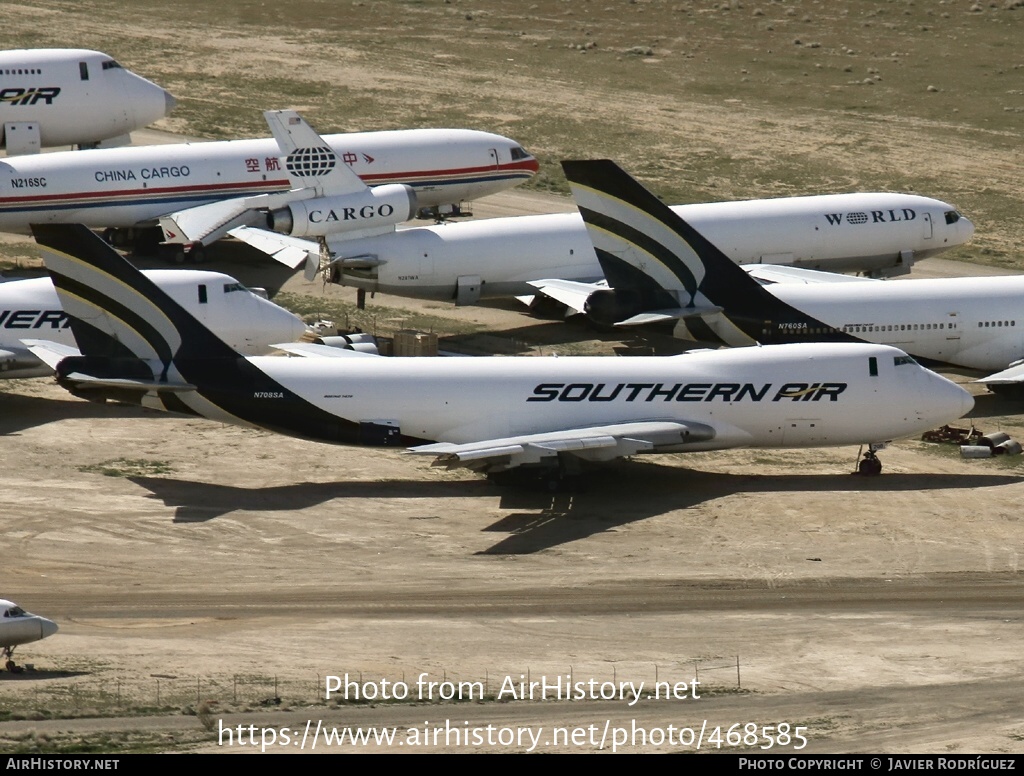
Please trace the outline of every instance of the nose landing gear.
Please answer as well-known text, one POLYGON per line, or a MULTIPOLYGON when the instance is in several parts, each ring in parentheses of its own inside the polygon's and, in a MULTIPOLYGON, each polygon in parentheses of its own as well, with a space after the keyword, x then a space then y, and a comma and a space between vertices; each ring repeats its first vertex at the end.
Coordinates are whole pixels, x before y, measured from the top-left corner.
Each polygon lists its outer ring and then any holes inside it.
POLYGON ((885 445, 875 444, 871 444, 866 452, 863 453, 863 457, 858 463, 856 473, 863 476, 876 476, 880 474, 882 470, 882 464, 875 453, 885 445))

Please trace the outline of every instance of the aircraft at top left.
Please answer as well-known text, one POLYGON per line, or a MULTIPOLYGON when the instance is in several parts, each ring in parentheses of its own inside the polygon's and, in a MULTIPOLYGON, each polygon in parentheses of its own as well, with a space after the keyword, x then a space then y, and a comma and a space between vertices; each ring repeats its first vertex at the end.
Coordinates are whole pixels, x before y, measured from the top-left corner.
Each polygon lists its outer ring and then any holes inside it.
POLYGON ((0 52, 0 144, 10 156, 38 153, 43 147, 66 146, 90 148, 128 145, 131 132, 146 126, 168 115, 176 104, 174 97, 164 89, 124 68, 110 56, 97 51, 74 49, 20 49, 0 52))

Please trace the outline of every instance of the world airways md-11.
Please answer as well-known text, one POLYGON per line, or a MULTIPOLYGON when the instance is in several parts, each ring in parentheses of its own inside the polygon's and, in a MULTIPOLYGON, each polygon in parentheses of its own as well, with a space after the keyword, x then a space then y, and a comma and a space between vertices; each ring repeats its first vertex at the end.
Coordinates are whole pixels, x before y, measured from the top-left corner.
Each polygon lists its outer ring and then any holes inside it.
POLYGON ((58 382, 80 397, 96 399, 133 393, 138 404, 334 443, 412 447, 410 452, 435 456, 438 464, 496 473, 522 466, 544 466, 553 472, 570 471, 582 461, 605 461, 632 454, 699 451, 741 447, 813 447, 865 443, 875 445, 956 419, 974 404, 968 392, 922 367, 897 348, 866 344, 756 347, 669 357, 471 358, 464 359, 388 358, 363 354, 340 356, 337 350, 304 345, 298 352, 319 354, 301 359, 239 356, 83 226, 35 226, 34 231, 83 355, 65 358, 36 349, 56 370, 58 382), (83 320, 90 321, 89 337, 77 337, 83 320))
MULTIPOLYGON (((0 231, 29 234, 31 224, 79 222, 92 228, 107 229, 110 240, 133 235, 140 238, 140 229, 155 227, 165 215, 185 219, 190 211, 222 201, 241 201, 287 192, 292 184, 277 141, 269 138, 94 150, 88 154, 64 152, 0 160, 0 231)), ((491 133, 461 129, 416 129, 329 135, 324 138, 331 159, 311 153, 294 162, 312 169, 326 163, 345 164, 370 186, 398 184, 411 188, 419 208, 439 207, 496 193, 530 178, 538 169, 537 160, 514 141, 491 133)), ((205 246, 219 234, 204 234, 197 242, 205 246)), ((170 242, 176 242, 176 234, 163 235, 170 242)))
MULTIPOLYGON (((318 241, 246 226, 231 231, 234 236, 296 268, 305 261, 310 280, 325 258, 323 269, 330 281, 368 292, 470 304, 486 298, 536 295, 530 281, 553 278, 588 283, 602 279, 602 271, 578 212, 498 218, 409 228, 369 237, 339 233, 325 235, 318 241)), ((909 272, 914 261, 938 254, 968 241, 973 235, 973 224, 948 203, 916 195, 893 193, 854 193, 672 206, 672 210, 687 219, 737 264, 766 263, 889 276, 909 272)))
MULTIPOLYGON (((1024 276, 924 279, 881 281, 797 269, 762 266, 739 269, 692 224, 679 217, 611 161, 564 161, 563 166, 611 289, 585 289, 573 306, 606 324, 659 326, 684 339, 730 345, 812 342, 871 342, 896 346, 917 357, 985 371, 1000 370, 980 380, 995 390, 1020 393, 1024 383, 1024 319, 1021 315, 1024 276)), ((563 294, 572 292, 567 283, 553 283, 563 294)))

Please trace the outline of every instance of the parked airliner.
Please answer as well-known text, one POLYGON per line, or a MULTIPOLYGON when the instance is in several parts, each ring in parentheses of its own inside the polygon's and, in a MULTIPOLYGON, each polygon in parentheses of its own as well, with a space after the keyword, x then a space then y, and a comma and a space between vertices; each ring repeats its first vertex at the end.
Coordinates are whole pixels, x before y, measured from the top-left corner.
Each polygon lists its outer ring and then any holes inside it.
MULTIPOLYGON (((261 206, 260 196, 290 191, 291 181, 276 140, 272 138, 94 150, 88 154, 64 152, 0 160, 0 231, 29 234, 31 224, 79 222, 96 229, 109 229, 108 238, 123 244, 167 215, 186 220, 189 210, 226 200, 240 202, 256 198, 253 208, 261 206)), ((538 170, 537 160, 511 139, 484 132, 460 129, 417 129, 330 135, 325 138, 328 153, 294 160, 296 165, 345 164, 368 185, 403 184, 415 192, 418 208, 435 208, 496 193, 530 178, 538 170)), ((193 249, 208 243, 212 236, 206 234, 193 249)), ((176 243, 175 234, 163 236, 176 243)))
POLYGON ((321 348, 326 357, 287 358, 241 357, 83 226, 49 225, 33 229, 83 355, 71 358, 34 348, 56 370, 58 382, 77 395, 97 399, 134 392, 140 405, 336 443, 411 447, 413 453, 436 456, 438 464, 497 473, 520 466, 541 465, 556 471, 570 470, 582 460, 603 461, 640 453, 682 452, 744 447, 812 447, 863 443, 876 445, 951 421, 970 409, 974 401, 965 390, 920 366, 899 349, 875 345, 791 345, 702 352, 673 357, 468 358, 464 359, 390 358, 321 348), (127 344, 131 358, 110 359, 103 337, 127 344), (85 318, 93 322, 85 339, 78 336, 85 318))
MULTIPOLYGON (((305 324, 296 316, 242 285, 235 278, 221 273, 195 270, 153 270, 143 273, 153 282, 239 352, 252 355, 270 352, 272 344, 297 340, 306 330, 305 324)), ((46 340, 73 349, 75 342, 67 316, 62 309, 50 278, 44 277, 0 282, 0 379, 34 377, 52 374, 52 370, 29 351, 21 340, 46 340)), ((83 288, 80 293, 91 293, 83 288)))
POLYGON ((167 116, 175 106, 175 100, 166 90, 122 67, 116 60, 101 52, 76 49, 22 49, 0 51, 0 147, 5 147, 9 156, 38 153, 42 147, 75 146, 82 148, 111 147, 130 143, 129 133, 167 116))
MULTIPOLYGON (((996 390, 1022 385, 1024 366, 1015 364, 1024 357, 1024 318, 1021 314, 1024 276, 957 278, 881 281, 798 269, 761 266, 740 269, 695 227, 670 209, 609 160, 563 162, 563 166, 605 274, 610 289, 579 288, 581 295, 572 305, 608 325, 658 325, 684 339, 730 345, 812 342, 869 342, 896 346, 916 357, 986 371, 1001 370, 981 380, 996 390)), ((554 282, 563 297, 571 291, 564 282, 554 282)))
POLYGON ((12 672, 20 671, 13 659, 14 647, 44 639, 56 633, 59 627, 51 620, 28 612, 9 600, 0 599, 0 653, 5 659, 5 667, 12 672))
MULTIPOLYGON (((578 212, 488 219, 415 227, 358 239, 338 233, 314 241, 245 226, 230 233, 295 268, 305 262, 309 279, 320 268, 322 254, 328 279, 367 292, 471 304, 483 298, 535 295, 529 281, 554 278, 585 282, 599 281, 603 275, 578 212)), ((973 236, 974 225, 946 202, 910 194, 858 193, 684 205, 671 208, 698 228, 736 264, 767 263, 880 275, 906 274, 914 262, 965 243, 973 236)))

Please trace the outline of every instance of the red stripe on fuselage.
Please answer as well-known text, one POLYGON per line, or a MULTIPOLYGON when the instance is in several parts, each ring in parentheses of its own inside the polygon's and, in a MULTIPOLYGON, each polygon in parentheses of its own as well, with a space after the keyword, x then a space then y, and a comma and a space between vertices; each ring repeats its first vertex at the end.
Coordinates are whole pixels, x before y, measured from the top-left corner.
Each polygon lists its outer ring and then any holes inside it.
MULTIPOLYGON (((72 204, 106 198, 139 197, 158 199, 163 196, 189 194, 199 195, 209 194, 213 197, 222 197, 236 193, 244 195, 254 191, 264 191, 270 189, 287 190, 290 181, 284 179, 185 186, 88 191, 69 194, 45 194, 20 197, 0 197, 0 208, 6 205, 51 204, 62 200, 72 204)), ((369 185, 379 185, 383 183, 414 181, 423 177, 457 179, 466 176, 484 173, 534 173, 540 168, 536 160, 523 160, 516 162, 493 166, 387 173, 378 175, 366 174, 359 177, 369 185)))

